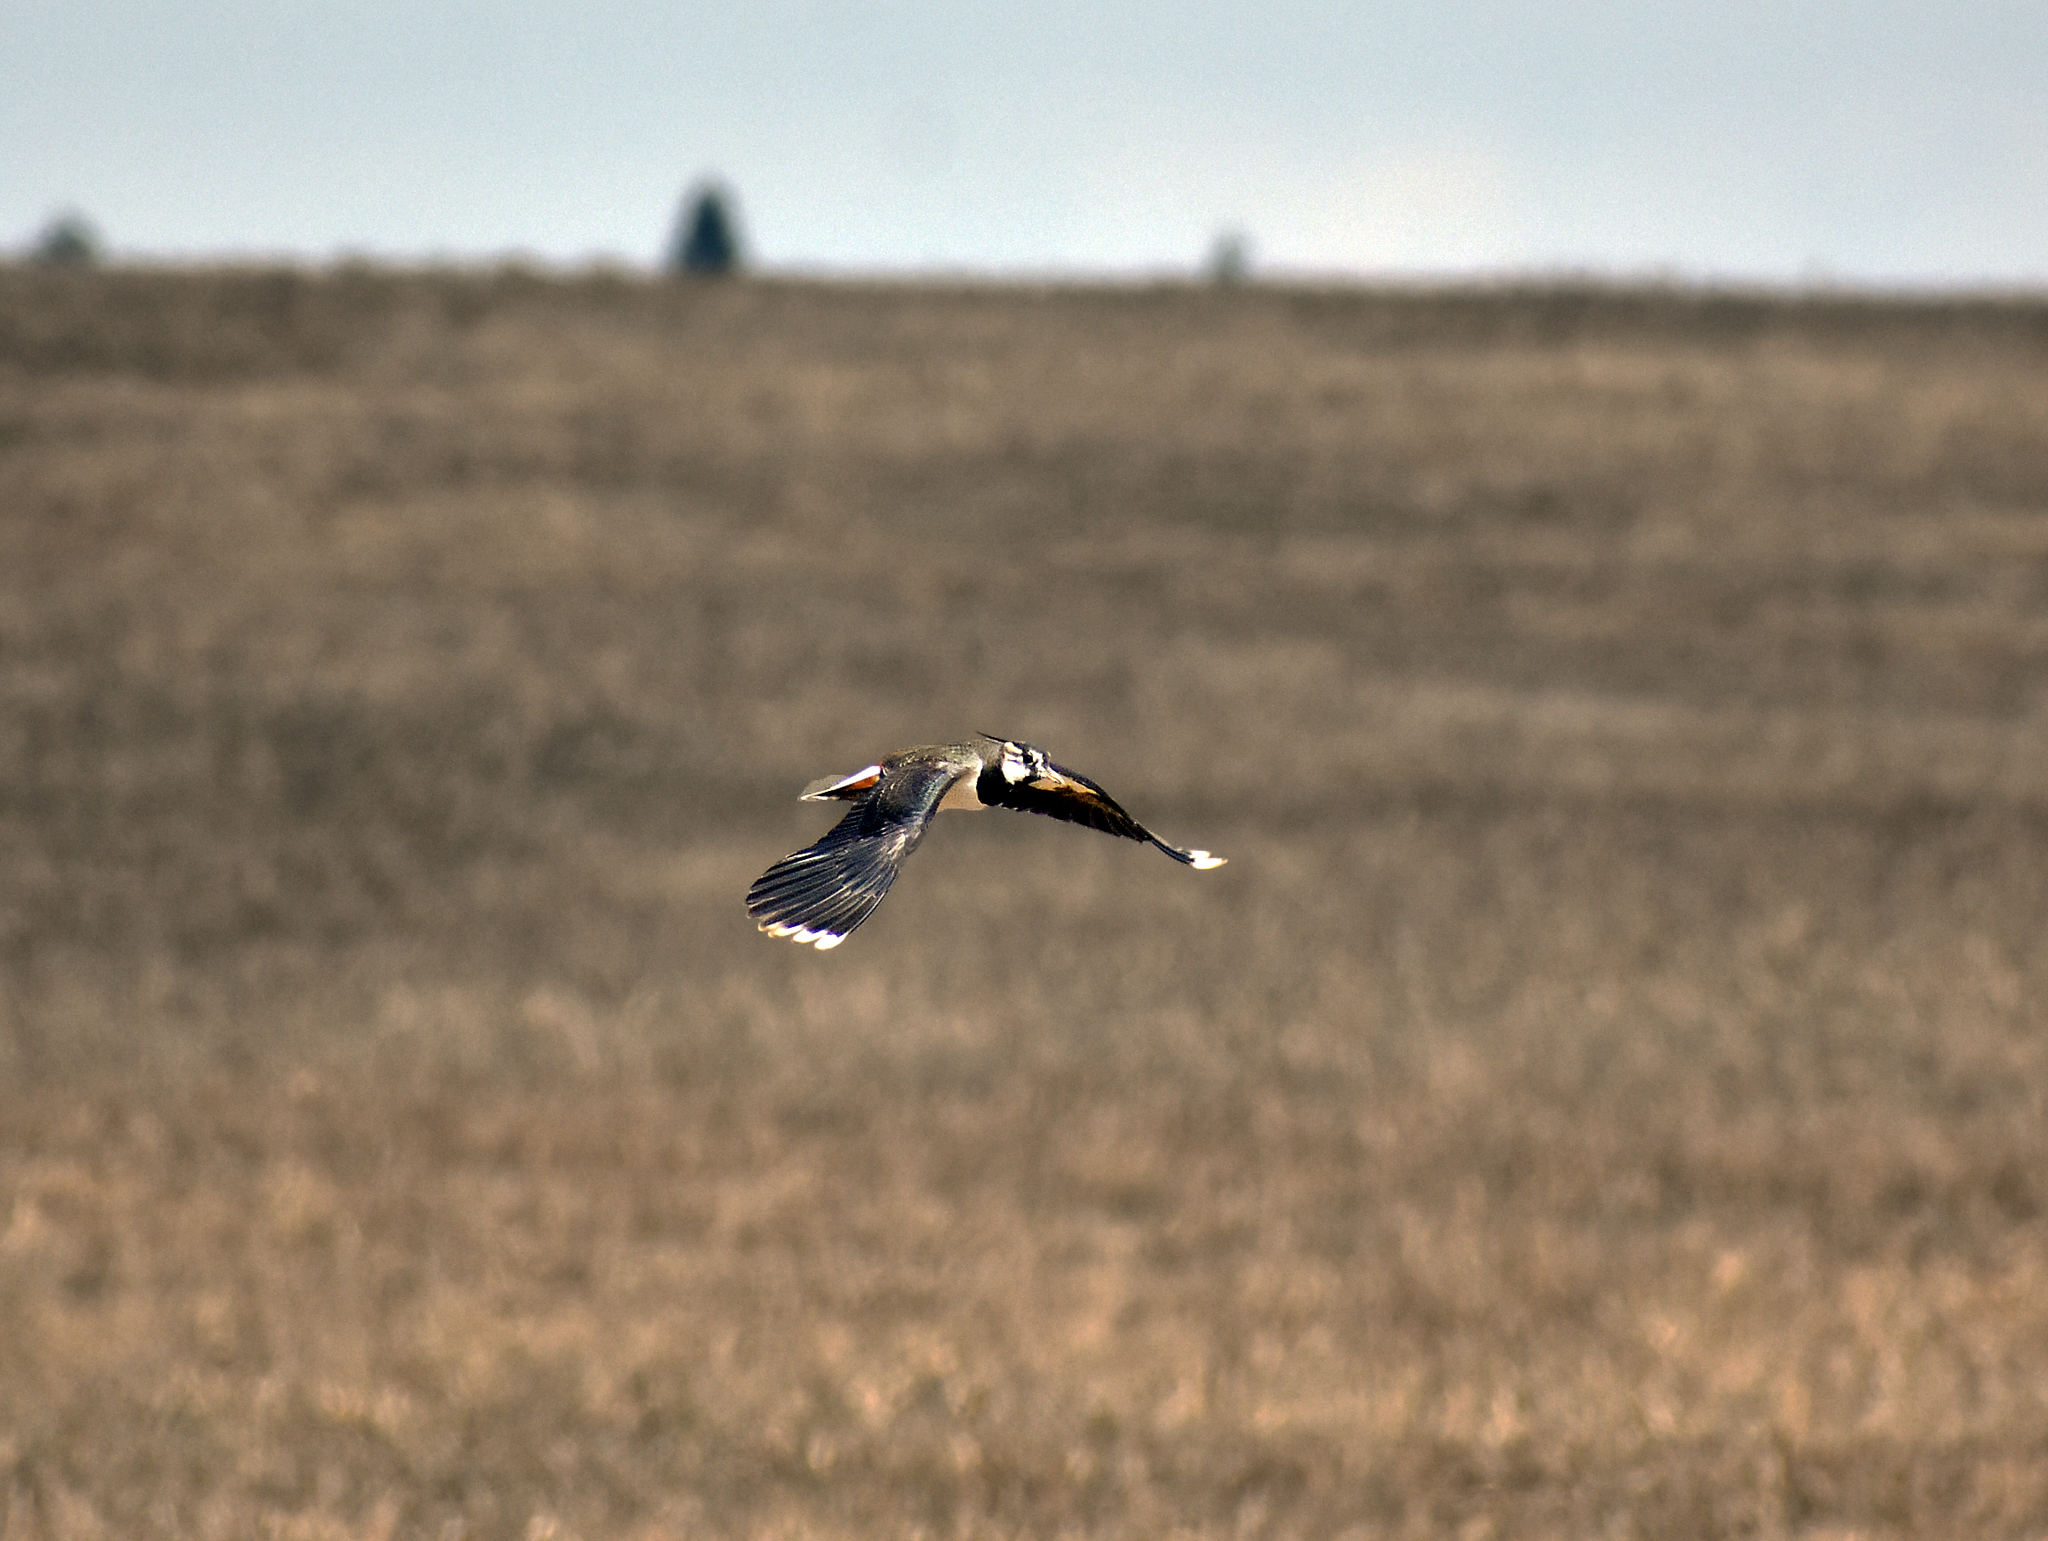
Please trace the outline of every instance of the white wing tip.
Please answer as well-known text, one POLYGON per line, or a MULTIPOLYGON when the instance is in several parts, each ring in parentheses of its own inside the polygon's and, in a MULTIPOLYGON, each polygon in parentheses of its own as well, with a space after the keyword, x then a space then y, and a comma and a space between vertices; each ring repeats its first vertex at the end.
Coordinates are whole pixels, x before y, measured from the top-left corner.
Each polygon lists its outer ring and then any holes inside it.
POLYGON ((1191 850, 1189 854, 1191 858, 1190 865, 1198 870, 1209 870, 1226 864, 1227 859, 1202 850, 1191 850))

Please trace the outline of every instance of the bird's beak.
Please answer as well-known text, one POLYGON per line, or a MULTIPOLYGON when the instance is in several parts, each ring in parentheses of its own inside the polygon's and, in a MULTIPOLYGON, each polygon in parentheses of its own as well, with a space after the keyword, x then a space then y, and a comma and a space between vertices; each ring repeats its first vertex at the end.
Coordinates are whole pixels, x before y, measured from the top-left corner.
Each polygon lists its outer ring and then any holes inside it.
POLYGON ((1033 779, 1030 785, 1045 790, 1058 791, 1076 788, 1077 784, 1070 778, 1050 768, 1046 773, 1033 779))

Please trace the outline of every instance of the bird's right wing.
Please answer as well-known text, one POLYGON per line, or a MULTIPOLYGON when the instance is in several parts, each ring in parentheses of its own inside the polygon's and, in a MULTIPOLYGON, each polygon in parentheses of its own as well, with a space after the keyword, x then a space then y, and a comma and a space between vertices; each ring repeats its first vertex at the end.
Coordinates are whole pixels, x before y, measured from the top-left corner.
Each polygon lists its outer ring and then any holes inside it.
POLYGON ((960 775, 960 767, 922 763, 886 772, 819 841, 771 866, 750 888, 745 905, 761 931, 827 950, 838 945, 868 917, 885 896, 901 865, 921 840, 942 798, 960 775))

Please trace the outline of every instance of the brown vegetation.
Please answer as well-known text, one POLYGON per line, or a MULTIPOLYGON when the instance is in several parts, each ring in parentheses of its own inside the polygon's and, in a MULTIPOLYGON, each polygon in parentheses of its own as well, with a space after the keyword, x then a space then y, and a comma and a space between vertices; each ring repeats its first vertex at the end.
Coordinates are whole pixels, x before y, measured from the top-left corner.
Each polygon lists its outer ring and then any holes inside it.
POLYGON ((2048 308, 1563 290, 1416 294, 683 285, 598 276, 72 272, 15 268, 0 290, 0 1536, 2036 1536, 2048 1529, 2048 672, 2048 308), (756 936, 739 906, 750 878, 823 827, 795 789, 893 747, 986 729, 1043 742, 1164 834, 1232 857, 1209 875, 1044 819, 946 816, 873 922, 829 956, 756 936))

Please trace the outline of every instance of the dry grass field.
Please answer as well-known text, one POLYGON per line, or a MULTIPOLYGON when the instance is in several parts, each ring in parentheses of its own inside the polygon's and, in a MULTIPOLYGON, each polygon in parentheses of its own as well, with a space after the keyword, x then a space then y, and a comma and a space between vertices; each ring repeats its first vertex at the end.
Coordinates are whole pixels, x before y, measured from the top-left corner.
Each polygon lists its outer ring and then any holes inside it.
POLYGON ((665 283, 615 275, 0 271, 0 1538, 150 1538, 2043 1537, 2048 1516, 2048 305, 1553 289, 1400 293, 665 283), (826 956, 755 935, 739 904, 749 880, 830 822, 795 790, 894 747, 986 729, 1043 743, 1169 837, 1229 855, 1214 874, 1045 819, 946 816, 868 927, 826 956))

